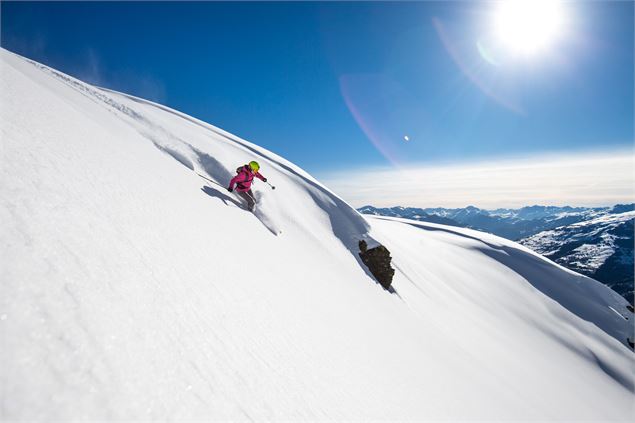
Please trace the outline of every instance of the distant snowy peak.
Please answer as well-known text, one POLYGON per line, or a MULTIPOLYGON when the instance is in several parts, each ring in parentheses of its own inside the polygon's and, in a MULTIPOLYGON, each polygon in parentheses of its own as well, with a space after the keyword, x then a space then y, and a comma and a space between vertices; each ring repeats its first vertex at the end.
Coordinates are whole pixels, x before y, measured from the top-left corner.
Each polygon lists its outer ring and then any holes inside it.
POLYGON ((603 282, 624 296, 632 302, 633 290, 633 226, 635 222, 635 211, 629 211, 618 214, 606 214, 591 220, 580 222, 550 230, 544 231, 519 241, 520 243, 566 267, 603 282))
POLYGON ((456 221, 448 217, 448 213, 438 212, 440 213, 435 213, 429 212, 434 209, 424 209, 397 206, 390 208, 376 208, 369 205, 357 209, 360 213, 368 215, 382 216, 413 219, 414 220, 430 222, 454 226, 462 226, 456 221))
POLYGON ((580 243, 586 242, 592 242, 598 244, 596 240, 599 236, 603 241, 610 242, 614 241, 617 237, 609 234, 617 228, 634 220, 635 218, 635 212, 630 212, 612 215, 605 215, 592 220, 580 222, 550 230, 544 231, 524 239, 520 241, 521 244, 527 246, 544 255, 548 255, 552 254, 566 242, 573 241, 580 243))
POLYGON ((632 211, 624 213, 612 215, 605 215, 592 220, 580 222, 550 230, 544 231, 520 241, 520 243, 542 253, 544 255, 552 254, 556 249, 561 247, 563 243, 570 242, 582 243, 587 242, 591 242, 595 244, 614 244, 614 241, 620 237, 614 234, 615 230, 623 226, 627 227, 635 220, 635 212, 632 211), (595 241, 601 237, 601 241, 595 241))
POLYGON ((486 211, 473 206, 469 206, 463 209, 459 209, 452 213, 450 213, 448 217, 457 220, 466 219, 478 215, 484 215, 486 216, 490 214, 486 211))
POLYGON ((617 214, 623 213, 631 211, 635 211, 635 204, 620 204, 613 206, 610 211, 610 213, 617 214))
POLYGON ((570 226, 575 227, 593 226, 602 224, 607 225, 618 225, 633 219, 635 216, 635 211, 629 211, 613 214, 607 214, 596 218, 592 220, 580 222, 570 226))

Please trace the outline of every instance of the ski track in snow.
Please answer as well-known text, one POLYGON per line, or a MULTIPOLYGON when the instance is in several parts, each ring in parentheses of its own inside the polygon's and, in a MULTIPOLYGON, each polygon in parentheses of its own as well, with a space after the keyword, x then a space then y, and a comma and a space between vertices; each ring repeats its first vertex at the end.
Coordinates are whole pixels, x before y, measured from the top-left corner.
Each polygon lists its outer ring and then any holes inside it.
POLYGON ((0 49, 0 127, 2 139, 0 202, 2 252, 0 313, 1 347, 1 420, 497 420, 630 420, 633 412, 633 354, 624 343, 632 331, 633 314, 627 310, 625 300, 597 282, 567 270, 516 244, 485 233, 411 221, 363 216, 297 166, 276 155, 224 131, 166 107, 88 84, 0 49), (255 158, 277 190, 254 186, 260 203, 254 216, 224 188, 236 167, 255 158), (395 295, 383 290, 372 278, 356 253, 359 239, 386 245, 393 255, 395 295), (203 180, 195 171, 219 184, 203 180))

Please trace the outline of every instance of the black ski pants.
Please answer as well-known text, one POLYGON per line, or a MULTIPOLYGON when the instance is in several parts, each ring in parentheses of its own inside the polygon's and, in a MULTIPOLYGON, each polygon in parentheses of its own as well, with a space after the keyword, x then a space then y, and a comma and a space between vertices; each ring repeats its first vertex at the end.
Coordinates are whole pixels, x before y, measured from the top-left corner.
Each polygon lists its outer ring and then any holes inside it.
POLYGON ((237 191, 237 194, 247 202, 247 206, 249 211, 253 211, 255 206, 255 198, 253 193, 251 189, 249 189, 249 190, 245 192, 237 191))

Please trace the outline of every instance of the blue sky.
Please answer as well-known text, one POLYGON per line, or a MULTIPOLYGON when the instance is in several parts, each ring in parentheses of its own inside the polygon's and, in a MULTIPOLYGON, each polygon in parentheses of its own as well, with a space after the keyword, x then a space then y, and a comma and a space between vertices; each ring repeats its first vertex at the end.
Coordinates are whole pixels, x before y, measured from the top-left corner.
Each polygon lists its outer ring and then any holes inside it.
MULTIPOLYGON (((377 169, 385 171, 487 163, 559 155, 565 158, 591 152, 633 154, 633 2, 567 2, 563 11, 566 22, 549 46, 533 57, 518 57, 489 43, 496 4, 484 2, 328 3, 291 2, 275 3, 177 3, 155 2, 57 3, 1 2, 1 46, 97 85, 152 99, 223 128, 286 157, 312 173, 337 185, 336 177, 354 169, 360 179, 377 169)), ((414 192, 409 205, 443 205, 429 203, 414 192)), ((600 201, 620 201, 633 195, 623 186, 622 195, 600 201)), ((468 191, 458 202, 480 204, 468 191)), ((369 197, 358 202, 381 203, 369 197)), ((352 195, 342 184, 342 196, 352 195)), ((533 204, 534 197, 521 200, 533 204)))

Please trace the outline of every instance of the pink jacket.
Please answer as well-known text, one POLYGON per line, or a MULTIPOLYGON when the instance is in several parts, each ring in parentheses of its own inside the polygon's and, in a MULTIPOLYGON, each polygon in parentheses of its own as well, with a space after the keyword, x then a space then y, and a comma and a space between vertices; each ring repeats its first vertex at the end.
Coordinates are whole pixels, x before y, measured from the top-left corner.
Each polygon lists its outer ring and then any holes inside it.
POLYGON ((229 188, 233 188, 236 183, 236 191, 240 192, 244 192, 248 191, 251 187, 254 177, 256 177, 266 182, 266 178, 262 176, 259 172, 253 172, 249 165, 244 165, 241 169, 240 167, 238 173, 235 177, 231 179, 229 188))

